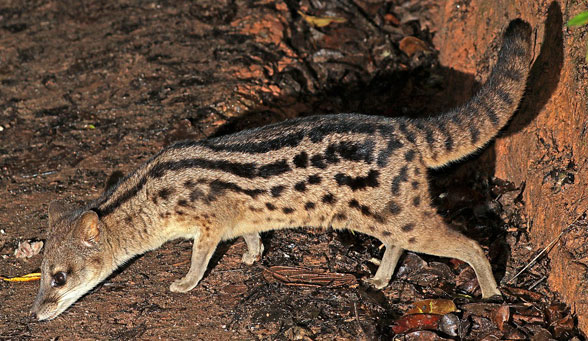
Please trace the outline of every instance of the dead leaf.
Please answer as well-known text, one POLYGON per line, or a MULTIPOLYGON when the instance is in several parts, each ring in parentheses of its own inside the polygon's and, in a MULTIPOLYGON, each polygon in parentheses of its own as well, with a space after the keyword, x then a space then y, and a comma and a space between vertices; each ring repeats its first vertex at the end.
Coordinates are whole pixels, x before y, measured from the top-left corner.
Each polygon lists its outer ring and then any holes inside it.
POLYGON ((411 36, 406 36, 399 42, 399 46, 400 50, 410 57, 417 52, 420 52, 428 50, 428 48, 425 42, 415 37, 411 36))
POLYGON ((305 21, 312 25, 316 27, 322 27, 327 26, 332 23, 343 23, 347 22, 347 19, 342 17, 318 17, 304 14, 301 10, 297 12, 303 17, 305 21))
POLYGON ((507 294, 518 297, 518 298, 528 302, 535 302, 540 301, 543 297, 541 294, 524 289, 520 288, 510 287, 505 286, 503 291, 507 294))
POLYGON ((441 337, 435 333, 430 331, 416 331, 406 334, 404 340, 407 341, 436 341, 451 340, 441 337))
POLYGON ((400 22, 393 14, 389 13, 388 13, 384 15, 384 19, 388 22, 396 26, 400 26, 400 22))
POLYGON ((406 312, 406 314, 430 314, 443 315, 454 312, 458 311, 457 307, 452 300, 444 299, 425 299, 427 300, 418 301, 413 303, 414 308, 413 308, 406 312))
POLYGON ((414 330, 420 330, 424 329, 433 330, 437 330, 438 325, 441 315, 427 314, 414 314, 412 315, 405 315, 399 319, 394 322, 392 329, 395 334, 399 334, 414 330))
POLYGON ((33 241, 35 242, 27 241, 23 241, 25 242, 20 242, 17 248, 14 253, 16 258, 20 259, 25 258, 30 258, 38 254, 41 250, 44 244, 43 241, 33 241))
POLYGON ((554 335, 556 338, 561 339, 565 337, 566 335, 572 331, 574 327, 574 323, 573 319, 570 314, 551 324, 552 328, 553 326, 554 335))
POLYGON ((494 322, 497 326, 500 331, 504 331, 504 326, 506 322, 510 319, 510 310, 509 306, 505 305, 503 305, 494 311, 492 318, 494 322))
POLYGON ((459 318, 455 314, 449 313, 450 314, 443 315, 440 321, 439 320, 438 330, 450 336, 454 337, 458 336, 458 333, 461 326, 461 322, 459 318))

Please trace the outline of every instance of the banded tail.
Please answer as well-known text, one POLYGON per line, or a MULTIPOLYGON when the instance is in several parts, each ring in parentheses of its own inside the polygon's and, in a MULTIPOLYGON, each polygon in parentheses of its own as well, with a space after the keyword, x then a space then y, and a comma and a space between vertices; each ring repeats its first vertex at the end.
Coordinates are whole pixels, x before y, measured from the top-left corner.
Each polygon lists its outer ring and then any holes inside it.
POLYGON ((530 25, 517 18, 509 24, 503 36, 502 46, 498 56, 498 60, 486 82, 472 99, 465 104, 440 115, 421 119, 407 119, 400 125, 400 129, 408 139, 412 139, 417 146, 427 166, 433 168, 442 166, 471 154, 483 147, 496 136, 501 129, 506 125, 516 110, 523 95, 530 68, 530 63, 532 56, 531 35, 532 31, 530 25))

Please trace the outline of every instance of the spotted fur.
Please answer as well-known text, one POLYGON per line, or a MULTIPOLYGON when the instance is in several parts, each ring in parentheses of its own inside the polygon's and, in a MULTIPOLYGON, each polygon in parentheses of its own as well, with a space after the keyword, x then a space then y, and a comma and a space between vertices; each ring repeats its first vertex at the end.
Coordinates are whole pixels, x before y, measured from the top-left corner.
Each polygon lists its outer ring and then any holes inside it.
POLYGON ((426 170, 459 160, 487 144, 510 119, 523 93, 531 59, 530 26, 517 19, 507 27, 497 64, 477 95, 464 105, 437 116, 426 118, 394 118, 349 114, 299 118, 218 138, 178 143, 165 149, 111 188, 101 197, 83 209, 70 211, 59 205, 51 204, 49 214, 51 230, 43 263, 41 287, 33 309, 39 319, 52 319, 132 256, 160 247, 166 241, 177 238, 194 239, 191 267, 186 276, 171 284, 170 289, 176 292, 187 292, 198 284, 218 243, 223 240, 243 236, 248 247, 242 261, 250 265, 261 256, 264 249, 258 234, 264 231, 303 226, 356 230, 378 238, 387 247, 380 266, 370 283, 379 289, 386 286, 404 249, 463 260, 474 267, 484 298, 500 294, 487 259, 478 244, 449 228, 431 207, 426 170), (52 286, 55 275, 66 270, 68 281, 63 287, 52 286))

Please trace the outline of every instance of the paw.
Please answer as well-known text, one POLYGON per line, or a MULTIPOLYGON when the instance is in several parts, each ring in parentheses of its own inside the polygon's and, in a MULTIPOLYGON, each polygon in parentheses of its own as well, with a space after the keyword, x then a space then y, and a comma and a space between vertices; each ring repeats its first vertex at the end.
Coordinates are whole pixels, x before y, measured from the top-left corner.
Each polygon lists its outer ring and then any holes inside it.
POLYGON ((502 303, 504 302, 504 298, 499 291, 498 293, 488 297, 483 297, 483 301, 485 302, 492 303, 502 303))
POLYGON ((193 283, 195 282, 185 279, 187 278, 184 278, 177 280, 172 283, 169 288, 171 292, 177 292, 184 293, 189 291, 195 287, 198 283, 193 283))
POLYGON ((242 262, 247 265, 253 265, 255 261, 256 261, 260 258, 258 254, 252 254, 248 252, 246 252, 242 257, 242 262))
POLYGON ((366 280, 364 281, 368 284, 376 289, 380 290, 384 288, 388 285, 388 281, 380 278, 373 277, 366 280))
POLYGON ((264 248, 262 244, 257 252, 254 252, 248 251, 242 255, 242 262, 247 265, 252 265, 261 258, 264 248))

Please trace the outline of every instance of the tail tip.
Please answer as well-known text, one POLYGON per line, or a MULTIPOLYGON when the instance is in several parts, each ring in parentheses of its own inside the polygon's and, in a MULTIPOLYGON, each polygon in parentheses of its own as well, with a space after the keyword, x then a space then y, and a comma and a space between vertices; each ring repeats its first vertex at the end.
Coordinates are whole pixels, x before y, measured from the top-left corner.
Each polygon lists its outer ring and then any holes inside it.
POLYGON ((526 42, 530 42, 532 33, 532 28, 530 24, 526 22, 519 18, 518 19, 512 20, 509 24, 504 34, 504 39, 520 39, 526 42))

